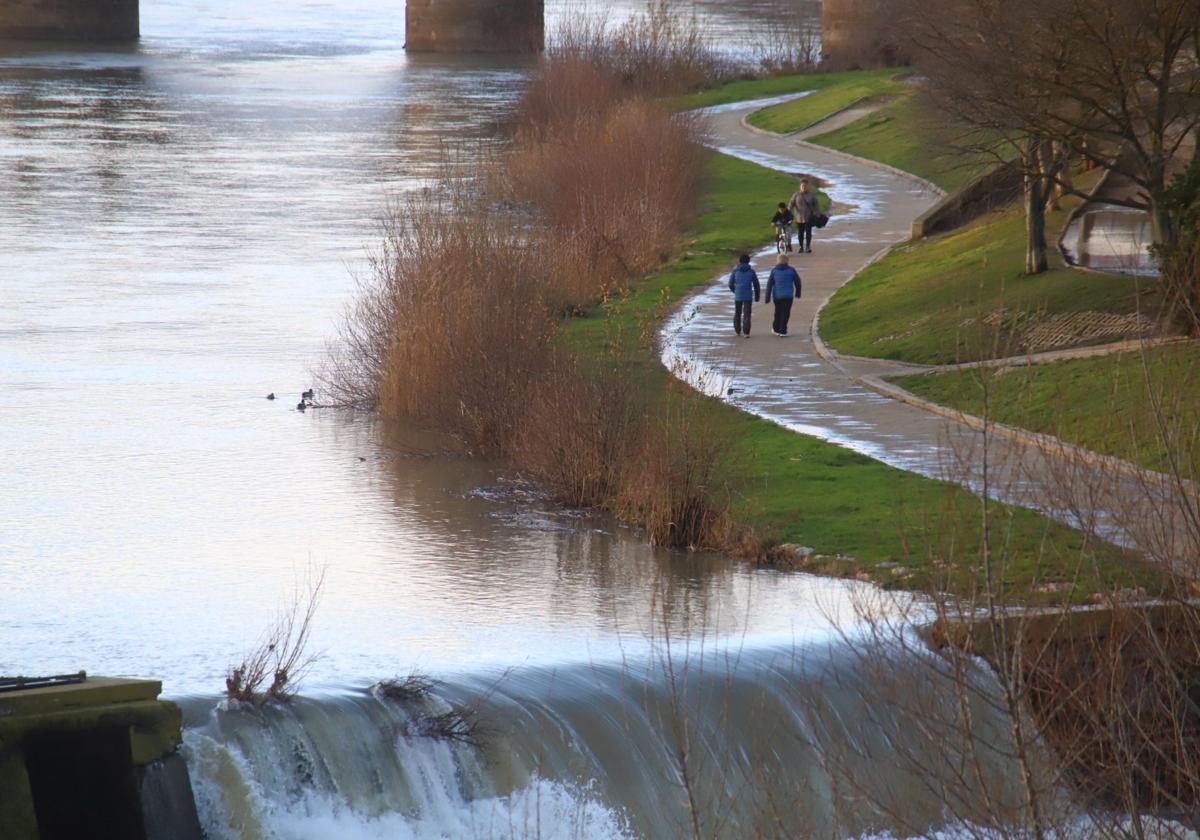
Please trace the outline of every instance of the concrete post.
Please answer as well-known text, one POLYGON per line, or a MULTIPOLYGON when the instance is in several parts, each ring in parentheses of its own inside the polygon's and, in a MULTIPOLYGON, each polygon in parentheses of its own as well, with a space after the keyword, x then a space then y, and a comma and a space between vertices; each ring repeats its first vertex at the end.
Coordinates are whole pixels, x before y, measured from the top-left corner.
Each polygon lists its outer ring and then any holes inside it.
POLYGON ((406 8, 406 49, 413 52, 528 53, 541 51, 544 46, 544 0, 408 0, 406 8))
POLYGON ((139 37, 139 0, 0 0, 0 39, 75 41, 128 41, 139 37))

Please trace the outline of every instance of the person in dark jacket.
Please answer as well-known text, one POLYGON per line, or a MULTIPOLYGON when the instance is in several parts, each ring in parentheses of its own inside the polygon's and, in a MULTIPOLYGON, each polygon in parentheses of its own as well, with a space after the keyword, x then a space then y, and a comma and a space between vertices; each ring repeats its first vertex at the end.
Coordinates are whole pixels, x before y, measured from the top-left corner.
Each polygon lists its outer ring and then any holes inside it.
POLYGON ((750 256, 742 253, 729 278, 729 290, 733 292, 735 301, 734 328, 737 334, 748 338, 751 330, 751 301, 758 302, 760 297, 760 286, 757 274, 750 264, 750 256))
POLYGON ((792 252, 791 235, 791 226, 794 221, 794 217, 792 213, 788 208, 786 203, 779 202, 777 211, 771 221, 777 231, 777 236, 782 233, 785 237, 786 251, 792 252))
POLYGON ((773 299, 775 306, 772 333, 782 337, 787 335, 788 322, 794 298, 799 297, 801 293, 801 278, 794 268, 790 266, 787 254, 779 254, 778 264, 771 270, 766 289, 766 301, 769 305, 773 299))
POLYGON ((799 252, 812 252, 811 244, 815 218, 821 214, 820 204, 816 193, 812 192, 807 179, 800 179, 798 191, 791 196, 788 206, 795 216, 797 227, 797 242, 799 252))

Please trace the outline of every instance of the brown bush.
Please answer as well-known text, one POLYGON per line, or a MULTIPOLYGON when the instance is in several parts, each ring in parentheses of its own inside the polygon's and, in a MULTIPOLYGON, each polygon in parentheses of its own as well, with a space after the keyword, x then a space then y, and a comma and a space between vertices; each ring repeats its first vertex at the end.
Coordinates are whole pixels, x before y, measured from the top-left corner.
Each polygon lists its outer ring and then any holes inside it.
MULTIPOLYGON (((580 362, 555 341, 562 317, 609 297, 668 258, 694 214, 706 157, 695 121, 672 114, 646 99, 604 60, 572 56, 548 59, 535 74, 519 108, 511 149, 486 170, 482 183, 467 185, 452 179, 401 204, 389 219, 384 245, 343 332, 342 355, 328 370, 341 380, 327 389, 353 404, 374 404, 383 415, 413 419, 455 434, 475 451, 505 458, 544 481, 564 504, 605 507, 646 528, 654 543, 684 547, 716 545, 728 530, 721 494, 715 486, 718 449, 695 426, 691 391, 661 398, 630 378, 617 357, 580 362)), ((637 61, 650 66, 658 35, 630 31, 622 49, 637 49, 637 61)))
POLYGON ((674 386, 653 405, 644 433, 625 465, 615 509, 622 518, 643 528, 654 544, 685 548, 723 548, 740 542, 729 520, 729 492, 721 481, 722 442, 698 419, 694 403, 699 398, 674 386))
POLYGON ((386 416, 422 419, 459 436, 472 447, 499 453, 522 410, 527 384, 537 376, 555 331, 545 290, 551 288, 546 246, 540 240, 504 223, 503 219, 473 213, 467 198, 428 193, 411 200, 396 219, 384 275, 378 278, 379 294, 390 298, 390 328, 380 374, 377 407, 386 416))
POLYGON ((507 173, 514 199, 533 204, 561 241, 572 242, 591 275, 576 293, 583 303, 652 269, 673 251, 680 231, 694 218, 696 198, 700 190, 705 152, 697 143, 696 126, 691 120, 666 114, 656 105, 641 101, 630 101, 614 106, 599 117, 585 112, 575 118, 563 118, 549 129, 520 129, 507 173))
POLYGON ((628 378, 614 368, 591 374, 581 370, 578 362, 569 356, 561 355, 532 389, 526 413, 515 435, 512 456, 516 463, 537 475, 551 488, 561 503, 578 507, 609 507, 618 489, 619 477, 631 443, 640 435, 640 418, 636 415, 637 401, 628 378))
POLYGON ((628 91, 653 96, 673 95, 701 89, 736 76, 740 68, 715 50, 693 9, 676 0, 648 0, 644 11, 615 27, 610 26, 606 17, 585 14, 574 16, 551 37, 547 52, 550 62, 577 59, 587 62, 628 91))

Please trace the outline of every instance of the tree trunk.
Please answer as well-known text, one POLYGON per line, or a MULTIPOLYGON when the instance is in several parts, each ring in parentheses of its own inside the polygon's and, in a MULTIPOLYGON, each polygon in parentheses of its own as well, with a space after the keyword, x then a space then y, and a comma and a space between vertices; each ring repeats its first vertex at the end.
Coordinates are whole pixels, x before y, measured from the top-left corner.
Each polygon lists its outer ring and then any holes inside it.
POLYGON ((1043 171, 1041 151, 1040 147, 1044 141, 1033 138, 1026 138, 1023 151, 1025 213, 1026 217, 1026 238, 1025 273, 1032 276, 1048 270, 1047 248, 1045 233, 1045 211, 1047 200, 1047 180, 1043 171))
POLYGON ((1149 199, 1153 242, 1157 249, 1168 249, 1178 241, 1177 232, 1168 203, 1160 190, 1151 194, 1149 199))
POLYGON ((1043 190, 1037 184, 1026 184, 1026 237, 1025 274, 1032 275, 1043 273, 1048 269, 1047 247, 1045 236, 1045 199, 1043 190))

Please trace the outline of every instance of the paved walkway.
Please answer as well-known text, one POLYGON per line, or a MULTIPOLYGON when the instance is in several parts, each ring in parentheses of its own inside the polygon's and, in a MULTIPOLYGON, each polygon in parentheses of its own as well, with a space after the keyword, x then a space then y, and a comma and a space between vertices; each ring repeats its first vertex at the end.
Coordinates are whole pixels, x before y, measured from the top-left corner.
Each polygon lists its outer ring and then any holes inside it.
MULTIPOLYGON (((1078 452, 1053 439, 986 434, 970 425, 872 390, 880 376, 919 370, 902 365, 819 352, 814 323, 821 307, 837 289, 890 246, 908 238, 911 221, 940 198, 922 181, 793 138, 752 131, 743 124, 743 116, 763 106, 762 101, 722 106, 709 110, 711 144, 721 152, 777 169, 819 176, 833 200, 830 225, 814 237, 814 253, 791 258, 803 278, 803 296, 793 307, 789 337, 771 335, 771 307, 756 305, 752 338, 740 339, 732 331, 732 304, 725 273, 688 299, 662 329, 663 362, 696 388, 795 431, 821 438, 908 471, 961 484, 978 493, 1039 510, 1169 561, 1198 556, 1197 528, 1187 526, 1181 487, 1121 463, 1078 452)), ((776 258, 772 247, 755 255, 754 264, 763 279, 776 258)), ((762 196, 765 232, 773 205, 788 196, 762 196)))

